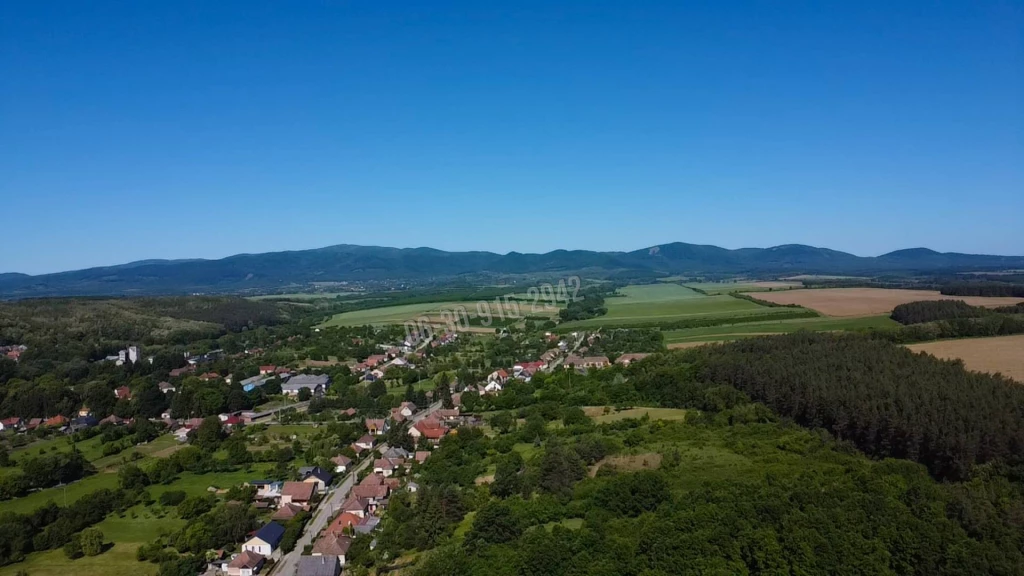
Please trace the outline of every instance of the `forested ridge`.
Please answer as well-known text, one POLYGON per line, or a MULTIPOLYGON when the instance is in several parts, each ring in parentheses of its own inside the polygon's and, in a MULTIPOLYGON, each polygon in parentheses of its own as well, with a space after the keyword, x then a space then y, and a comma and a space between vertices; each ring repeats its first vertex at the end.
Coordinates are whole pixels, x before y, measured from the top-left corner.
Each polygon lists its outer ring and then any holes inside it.
POLYGON ((699 377, 708 381, 727 383, 785 416, 811 428, 824 428, 873 456, 905 458, 923 463, 937 479, 968 479, 976 465, 999 462, 1019 468, 1024 462, 1024 389, 1002 377, 965 371, 962 366, 861 336, 799 333, 769 338, 752 338, 719 346, 701 347, 686 354, 697 364, 699 377))

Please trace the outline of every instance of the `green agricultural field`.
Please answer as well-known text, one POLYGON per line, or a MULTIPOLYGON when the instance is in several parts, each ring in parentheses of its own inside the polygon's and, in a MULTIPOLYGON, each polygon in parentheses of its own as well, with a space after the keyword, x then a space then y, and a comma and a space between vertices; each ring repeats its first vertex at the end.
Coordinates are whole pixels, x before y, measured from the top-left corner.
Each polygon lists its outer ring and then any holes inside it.
POLYGON ((497 301, 492 299, 479 301, 433 302, 392 306, 347 312, 335 315, 320 327, 394 324, 401 324, 409 320, 416 320, 425 316, 433 325, 442 326, 449 321, 456 322, 454 315, 444 315, 444 313, 457 311, 461 308, 465 308, 467 319, 475 327, 481 323, 476 320, 478 314, 478 303, 490 312, 494 326, 499 325, 503 318, 513 318, 516 314, 520 319, 529 316, 555 316, 564 303, 552 307, 539 299, 536 303, 513 299, 507 306, 503 301, 501 310, 497 301))
POLYGON ((792 308, 768 307, 727 295, 707 296, 677 284, 656 284, 640 286, 629 286, 618 290, 623 296, 605 298, 608 314, 601 317, 563 324, 559 328, 622 327, 696 318, 715 317, 731 318, 757 314, 792 313, 792 308))
POLYGON ((768 334, 778 334, 794 332, 801 330, 818 331, 837 331, 893 328, 900 325, 886 316, 871 316, 856 318, 812 318, 770 321, 666 331, 664 333, 666 344, 694 342, 707 342, 731 340, 737 338, 768 334))
MULTIPOLYGON (((0 568, 0 576, 16 576, 21 571, 33 576, 155 576, 160 568, 155 564, 137 561, 135 555, 138 544, 128 544, 118 543, 98 556, 81 558, 74 560, 68 559, 60 548, 40 553, 31 553, 25 561, 0 568)), ((104 531, 105 541, 111 541, 104 531)))

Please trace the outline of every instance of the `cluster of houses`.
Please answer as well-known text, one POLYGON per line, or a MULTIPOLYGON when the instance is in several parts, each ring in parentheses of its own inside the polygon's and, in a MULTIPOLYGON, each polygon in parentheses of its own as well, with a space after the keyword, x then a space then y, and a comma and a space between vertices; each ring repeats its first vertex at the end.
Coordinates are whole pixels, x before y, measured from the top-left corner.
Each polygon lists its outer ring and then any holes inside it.
MULTIPOLYGON (((57 430, 66 433, 74 433, 85 429, 107 424, 118 426, 131 424, 132 419, 124 419, 112 414, 102 419, 97 419, 87 406, 82 406, 75 417, 71 418, 59 414, 53 417, 24 419, 19 417, 12 417, 0 420, 0 431, 13 431, 17 433, 25 433, 41 428, 57 430)), ((118 399, 131 399, 131 392, 128 387, 123 386, 114 390, 114 396, 118 399)))

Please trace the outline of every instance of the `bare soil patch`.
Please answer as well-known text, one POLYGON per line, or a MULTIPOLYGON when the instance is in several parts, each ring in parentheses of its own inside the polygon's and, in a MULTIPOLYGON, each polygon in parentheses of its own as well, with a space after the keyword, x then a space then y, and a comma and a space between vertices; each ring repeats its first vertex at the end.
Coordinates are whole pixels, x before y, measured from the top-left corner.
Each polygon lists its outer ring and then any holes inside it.
POLYGON ((605 458, 596 464, 590 467, 588 472, 590 477, 594 477, 602 466, 610 466, 619 471, 627 471, 650 470, 657 469, 660 465, 662 459, 662 455, 657 453, 644 453, 646 454, 610 456, 605 458))
POLYGON ((835 288, 833 289, 803 289, 775 292, 762 292, 750 293, 751 297, 779 304, 794 304, 815 310, 828 316, 843 317, 869 316, 889 313, 897 305, 911 302, 927 300, 963 300, 969 305, 991 307, 1014 305, 1024 300, 1020 298, 1000 297, 963 297, 943 295, 936 291, 868 288, 835 288))
POLYGON ((916 352, 926 352, 942 359, 960 359, 968 369, 979 372, 998 373, 1024 383, 1024 335, 1013 335, 987 338, 978 338, 933 342, 909 345, 908 348, 916 352))

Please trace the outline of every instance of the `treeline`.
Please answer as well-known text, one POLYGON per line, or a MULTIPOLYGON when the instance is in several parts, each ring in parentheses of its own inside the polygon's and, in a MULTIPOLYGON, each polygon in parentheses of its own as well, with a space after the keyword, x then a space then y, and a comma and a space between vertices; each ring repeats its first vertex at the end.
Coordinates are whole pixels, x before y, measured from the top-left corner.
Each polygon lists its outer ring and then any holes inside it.
POLYGON ((1005 297, 1024 297, 1024 284, 1015 284, 991 282, 979 282, 975 283, 963 283, 947 285, 941 287, 940 292, 945 295, 960 296, 1005 297))
POLYGON ((67 451, 35 456, 22 457, 18 462, 20 473, 7 473, 0 476, 0 500, 7 500, 22 496, 33 490, 47 488, 60 484, 72 482, 96 471, 78 450, 67 451))
POLYGON ((86 495, 68 507, 59 507, 51 501, 30 514, 19 514, 11 512, 0 513, 0 566, 23 560, 26 555, 34 551, 43 551, 58 548, 70 542, 73 536, 86 528, 102 521, 110 512, 127 509, 136 504, 139 498, 137 493, 120 490, 101 489, 86 495))
MULTIPOLYGON (((785 320, 820 317, 818 313, 812 310, 796 307, 796 309, 772 313, 766 312, 758 313, 742 316, 720 316, 702 317, 668 321, 638 322, 629 324, 631 329, 676 330, 750 323, 779 320, 785 320)), ((556 328, 559 333, 565 333, 573 331, 573 326, 556 328)))
POLYGON ((749 301, 765 307, 774 307, 795 308, 805 310, 807 310, 797 304, 782 304, 757 298, 749 294, 733 292, 729 295, 735 298, 749 301))
POLYGON ((981 307, 972 306, 961 300, 935 300, 931 301, 920 301, 897 305, 892 312, 890 318, 895 321, 905 325, 917 324, 936 321, 963 318, 977 318, 985 315, 989 312, 981 307))
POLYGON ((937 479, 968 479, 978 465, 1001 462, 1011 466, 1024 466, 1024 389, 1005 378, 965 371, 961 366, 861 336, 799 333, 783 336, 746 339, 724 345, 698 348, 679 356, 679 361, 693 363, 699 380, 727 383, 777 412, 811 428, 824 428, 873 456, 903 458, 923 463, 937 479))
POLYGON ((1024 316, 1015 315, 992 314, 978 318, 961 318, 929 322, 898 327, 893 329, 870 329, 860 332, 870 338, 900 344, 905 344, 945 339, 1002 336, 1024 333, 1024 316))
POLYGON ((566 322, 589 319, 602 316, 608 312, 605 306, 605 296, 609 294, 612 290, 602 286, 596 286, 580 290, 577 299, 571 302, 563 309, 559 310, 559 317, 562 322, 566 322))

